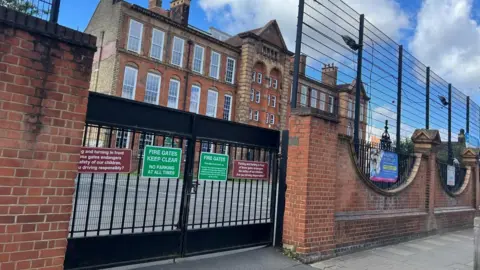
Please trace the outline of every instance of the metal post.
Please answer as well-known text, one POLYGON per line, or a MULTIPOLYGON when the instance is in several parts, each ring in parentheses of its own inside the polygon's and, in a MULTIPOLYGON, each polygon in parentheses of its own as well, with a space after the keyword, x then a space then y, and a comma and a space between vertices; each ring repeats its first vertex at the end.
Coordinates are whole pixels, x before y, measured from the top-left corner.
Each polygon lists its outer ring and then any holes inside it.
POLYGON ((62 0, 52 0, 52 4, 50 12, 50 22, 57 23, 58 21, 59 12, 60 6, 60 1, 62 0))
POLYGON ((291 108, 296 108, 297 104, 297 97, 299 80, 300 66, 301 50, 303 30, 303 25, 304 7, 305 5, 304 0, 299 0, 298 18, 297 22, 296 45, 295 50, 294 69, 293 84, 292 89, 291 108))
POLYGON ((426 123, 425 125, 426 129, 429 129, 430 115, 430 67, 427 67, 426 82, 426 123))
POLYGON ((275 237, 274 246, 281 247, 283 242, 283 225, 285 206, 285 196, 287 188, 286 180, 287 170, 288 149, 289 137, 289 130, 283 130, 281 136, 282 136, 281 145, 281 152, 279 174, 278 194, 277 207, 277 212, 275 237))
POLYGON ((400 149, 401 141, 401 116, 402 94, 402 87, 403 65, 403 47, 401 44, 399 47, 398 72, 397 85, 397 120, 396 141, 396 149, 398 150, 400 149))
POLYGON ((357 66, 356 88, 355 105, 355 110, 354 133, 354 139, 355 149, 357 153, 358 151, 359 136, 360 114, 361 90, 362 88, 362 71, 363 49, 363 45, 364 23, 364 15, 362 14, 360 15, 359 38, 359 42, 360 48, 358 49, 357 66))
POLYGON ((467 101, 466 99, 467 104, 466 115, 466 133, 469 134, 470 130, 470 98, 471 97, 467 96, 467 101))
POLYGON ((452 86, 450 83, 448 86, 448 164, 451 165, 453 164, 453 159, 452 144, 451 140, 452 124, 452 86))

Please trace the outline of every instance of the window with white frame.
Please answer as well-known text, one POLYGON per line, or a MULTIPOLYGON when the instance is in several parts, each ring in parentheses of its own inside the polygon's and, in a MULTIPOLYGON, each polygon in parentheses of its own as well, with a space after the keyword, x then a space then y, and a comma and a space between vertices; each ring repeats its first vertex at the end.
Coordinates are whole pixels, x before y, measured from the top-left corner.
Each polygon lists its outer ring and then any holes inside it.
POLYGON ((207 102, 207 106, 206 115, 212 117, 216 117, 217 111, 218 96, 218 92, 217 92, 213 90, 208 90, 207 102))
POLYGON ((180 87, 180 83, 179 81, 175 79, 171 79, 170 81, 168 95, 168 99, 167 106, 171 108, 177 109, 178 107, 179 91, 180 87))
POLYGON ((171 64, 181 67, 183 66, 184 43, 185 41, 182 39, 174 36, 172 50, 172 55, 171 64))
POLYGON ((233 84, 234 84, 235 72, 236 64, 236 60, 232 58, 228 57, 227 59, 226 70, 226 82, 233 84))
POLYGON ((361 128, 359 128, 359 140, 363 140, 363 129, 361 128))
POLYGON ((205 49, 202 47, 198 45, 195 45, 194 48, 194 53, 192 69, 193 71, 198 73, 203 74, 204 56, 205 49))
POLYGON ((257 73, 257 82, 258 84, 262 84, 262 80, 263 76, 262 73, 257 73))
POLYGON ((270 114, 270 124, 273 125, 275 124, 275 115, 274 114, 270 114))
POLYGON ((132 19, 131 18, 130 23, 129 32, 127 46, 127 50, 132 51, 138 53, 140 53, 141 49, 142 38, 143 28, 143 24, 132 19))
POLYGON ((271 99, 271 106, 275 108, 276 106, 276 96, 272 96, 271 99))
POLYGON ((213 152, 213 144, 206 142, 202 142, 201 147, 201 151, 204 152, 213 152))
POLYGON ((312 89, 311 92, 310 106, 313 108, 317 108, 318 91, 314 89, 312 89))
POLYGON ((210 71, 209 76, 216 79, 219 79, 219 74, 221 57, 219 53, 212 51, 210 65, 210 71))
POLYGON ((276 89, 278 88, 278 80, 277 79, 273 79, 273 88, 276 89))
POLYGON ((256 73, 254 70, 252 73, 252 82, 255 82, 256 80, 256 73))
POLYGON ((257 121, 258 123, 259 119, 259 111, 255 111, 254 114, 254 121, 257 121))
POLYGON ((352 136, 353 132, 352 124, 349 122, 348 123, 347 130, 347 134, 348 136, 352 136))
POLYGON ((364 121, 364 105, 362 102, 360 105, 360 121, 364 121))
POLYGON ((325 110, 326 98, 326 94, 324 93, 320 93, 320 110, 324 110, 323 111, 325 110))
POLYGON ((232 100, 232 96, 230 95, 225 95, 224 98, 224 102, 223 119, 226 120, 231 120, 231 116, 232 100))
POLYGON ((250 107, 249 112, 249 119, 252 120, 253 118, 253 111, 250 107))
POLYGON ((189 111, 193 113, 197 113, 198 115, 199 109, 200 100, 201 92, 201 88, 197 85, 192 85, 191 92, 190 102, 190 106, 189 111))
POLYGON ((154 143, 154 135, 152 134, 141 134, 139 142, 139 148, 138 155, 141 156, 142 156, 146 145, 153 145, 154 143))
POLYGON ((329 104, 328 102, 329 108, 329 113, 332 113, 333 115, 334 111, 335 99, 333 96, 329 96, 329 104))
POLYGON ((255 100, 255 91, 252 87, 251 91, 250 98, 252 102, 255 100))
POLYGON ((260 103, 261 99, 261 94, 258 90, 255 95, 255 101, 256 103, 260 103))
POLYGON ((301 93, 300 102, 301 106, 307 106, 308 91, 308 87, 303 85, 301 87, 301 93))
POLYGON ((267 106, 270 106, 271 101, 271 97, 270 93, 267 97, 267 106))
POLYGON ((118 148, 128 148, 129 146, 130 133, 128 131, 122 130, 118 130, 116 136, 116 142, 115 147, 118 148))
POLYGON ((150 53, 150 56, 155 59, 162 61, 163 57, 163 50, 165 33, 164 32, 154 28, 152 31, 152 41, 150 53))
POLYGON ((269 124, 270 119, 270 115, 268 112, 266 113, 265 122, 267 124, 269 124))
POLYGON ((123 82, 122 95, 123 98, 131 99, 135 99, 135 94, 137 79, 138 70, 135 68, 126 65, 125 69, 123 82))
POLYGON ((347 117, 349 118, 353 118, 353 102, 350 98, 348 101, 348 106, 347 117))
POLYGON ((272 79, 269 77, 266 78, 267 83, 267 87, 269 88, 272 87, 272 79))
POLYGON ((147 76, 146 85, 145 96, 144 101, 148 103, 154 104, 158 104, 159 98, 160 88, 161 82, 161 78, 159 75, 152 73, 148 73, 147 76))

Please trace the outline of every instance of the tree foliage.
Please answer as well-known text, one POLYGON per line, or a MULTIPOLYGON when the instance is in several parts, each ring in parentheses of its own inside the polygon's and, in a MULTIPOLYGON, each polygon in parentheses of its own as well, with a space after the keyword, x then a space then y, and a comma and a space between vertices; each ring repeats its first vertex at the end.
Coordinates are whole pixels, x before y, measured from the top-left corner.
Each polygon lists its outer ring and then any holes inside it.
POLYGON ((34 16, 39 15, 48 14, 48 11, 42 10, 35 6, 32 2, 24 0, 0 0, 0 6, 3 6, 13 10, 28 14, 34 16))

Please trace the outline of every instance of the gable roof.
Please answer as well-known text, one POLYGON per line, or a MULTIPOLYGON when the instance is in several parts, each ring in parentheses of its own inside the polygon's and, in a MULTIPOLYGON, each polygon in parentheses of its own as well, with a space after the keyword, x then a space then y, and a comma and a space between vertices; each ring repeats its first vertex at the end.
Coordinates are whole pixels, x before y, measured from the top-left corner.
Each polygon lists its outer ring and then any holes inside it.
POLYGON ((289 51, 282 34, 278 24, 276 20, 272 20, 262 27, 254 29, 244 32, 238 34, 225 41, 231 45, 237 47, 241 47, 243 43, 243 39, 248 37, 252 37, 258 40, 261 40, 274 46, 285 52, 290 55, 293 55, 293 53, 289 51))
MULTIPOLYGON (((339 92, 354 92, 354 91, 356 87, 356 79, 355 79, 349 84, 341 84, 336 86, 339 92)), ((364 99, 366 100, 370 100, 370 98, 368 96, 363 84, 362 85, 361 89, 364 99)))

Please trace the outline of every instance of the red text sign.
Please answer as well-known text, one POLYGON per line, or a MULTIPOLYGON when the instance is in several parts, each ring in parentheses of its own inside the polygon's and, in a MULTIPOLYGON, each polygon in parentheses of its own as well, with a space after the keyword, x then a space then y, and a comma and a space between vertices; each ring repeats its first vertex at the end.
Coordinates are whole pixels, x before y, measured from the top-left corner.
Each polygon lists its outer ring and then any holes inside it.
POLYGON ((80 154, 80 159, 78 167, 78 173, 130 173, 132 151, 128 149, 102 148, 94 148, 82 147, 80 154))
POLYGON ((237 161, 234 161, 233 178, 248 179, 264 179, 264 180, 268 179, 269 168, 268 163, 264 162, 246 161, 237 161))

